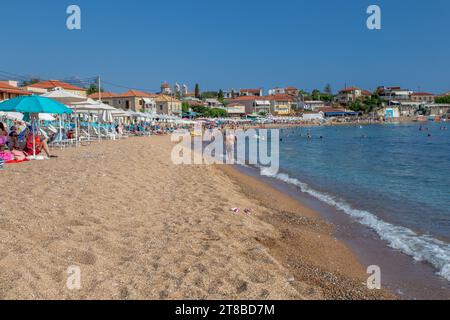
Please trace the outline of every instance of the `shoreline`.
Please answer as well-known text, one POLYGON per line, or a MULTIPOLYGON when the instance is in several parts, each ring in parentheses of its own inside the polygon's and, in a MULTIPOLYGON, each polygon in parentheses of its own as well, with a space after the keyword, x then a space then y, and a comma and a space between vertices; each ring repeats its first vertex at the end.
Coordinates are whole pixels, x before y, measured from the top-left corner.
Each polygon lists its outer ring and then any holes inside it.
POLYGON ((225 166, 217 166, 218 170, 224 173, 238 185, 246 196, 254 200, 267 209, 264 215, 259 215, 258 218, 272 225, 279 233, 277 238, 264 237, 256 239, 269 248, 269 252, 300 281, 321 288, 325 299, 397 299, 398 297, 384 287, 380 290, 368 290, 366 286, 368 275, 365 269, 352 249, 334 235, 336 226, 328 221, 318 212, 305 205, 296 199, 282 192, 263 180, 242 172, 235 167, 225 166))
MULTIPOLYGON (((450 299, 450 285, 445 279, 437 275, 435 269, 429 264, 425 262, 415 262, 410 256, 389 247, 375 232, 356 222, 344 214, 317 199, 303 193, 295 187, 284 182, 268 177, 260 176, 258 169, 237 166, 226 171, 232 170, 236 172, 238 177, 247 176, 253 179, 253 184, 265 184, 274 192, 278 192, 291 201, 297 202, 297 207, 300 212, 312 213, 330 225, 330 235, 336 240, 342 243, 365 271, 365 266, 376 264, 382 268, 382 286, 398 299, 450 299)), ((247 184, 242 184, 242 188, 249 188, 247 184)))

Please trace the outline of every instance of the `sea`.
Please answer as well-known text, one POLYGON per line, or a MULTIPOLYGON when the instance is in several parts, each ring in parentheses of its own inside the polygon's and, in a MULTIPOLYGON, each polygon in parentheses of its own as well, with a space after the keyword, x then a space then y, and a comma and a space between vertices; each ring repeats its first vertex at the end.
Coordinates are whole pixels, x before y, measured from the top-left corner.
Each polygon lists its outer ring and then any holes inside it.
POLYGON ((306 195, 331 208, 339 215, 345 216, 349 221, 369 230, 377 237, 382 244, 393 250, 409 257, 412 261, 425 264, 433 270, 434 275, 441 280, 440 286, 445 294, 450 280, 450 123, 442 122, 369 125, 328 126, 292 128, 280 130, 280 143, 279 147, 280 167, 278 174, 260 172, 262 174, 291 186, 300 194, 306 195))

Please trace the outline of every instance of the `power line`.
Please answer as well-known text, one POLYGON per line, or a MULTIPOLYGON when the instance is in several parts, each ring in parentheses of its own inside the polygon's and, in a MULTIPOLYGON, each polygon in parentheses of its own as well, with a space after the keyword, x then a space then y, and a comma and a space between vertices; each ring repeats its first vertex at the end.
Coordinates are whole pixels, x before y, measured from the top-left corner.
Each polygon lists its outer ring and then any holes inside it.
POLYGON ((107 84, 111 86, 120 88, 124 89, 133 90, 145 91, 149 92, 158 91, 159 89, 154 90, 156 89, 140 88, 136 88, 130 87, 123 85, 113 83, 103 80, 103 77, 102 79, 102 83, 107 84))
MULTIPOLYGON (((91 84, 95 84, 98 78, 96 75, 91 77, 82 77, 84 78, 70 77, 62 78, 61 82, 62 81, 71 84, 77 85, 82 85, 88 88, 91 84)), ((23 82, 29 80, 33 78, 33 76, 29 76, 13 73, 6 71, 0 70, 0 77, 4 77, 10 80, 14 80, 23 82)), ((150 92, 158 92, 160 89, 137 88, 115 83, 107 81, 102 79, 102 83, 113 87, 125 89, 130 90, 136 90, 150 92)), ((40 78, 39 76, 35 78, 40 78)))

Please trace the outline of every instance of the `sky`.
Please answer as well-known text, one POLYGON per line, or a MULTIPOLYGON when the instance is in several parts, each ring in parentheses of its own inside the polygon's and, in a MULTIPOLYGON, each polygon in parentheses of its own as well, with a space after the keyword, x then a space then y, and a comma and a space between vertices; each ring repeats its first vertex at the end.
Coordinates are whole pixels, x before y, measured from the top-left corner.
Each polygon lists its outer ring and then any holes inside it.
POLYGON ((260 0, 177 0, 165 1, 143 0, 69 0, 23 0, 19 1, 2 1, 0 24, 2 32, 0 53, 0 78, 6 78, 4 72, 22 76, 38 76, 45 79, 90 78, 100 75, 107 90, 122 92, 132 88, 156 92, 162 82, 187 84, 192 91, 194 83, 199 83, 202 90, 234 89, 260 87, 266 89, 281 86, 294 86, 309 91, 316 88, 322 90, 328 82, 335 92, 346 86, 357 86, 371 90, 380 85, 398 85, 406 88, 439 94, 450 90, 450 26, 448 22, 450 1, 446 0, 313 0, 280 0, 276 1, 260 0), (75 4, 81 8, 81 30, 67 30, 67 6, 75 4), (368 6, 374 4, 381 7, 381 30, 369 30, 366 25, 368 6))

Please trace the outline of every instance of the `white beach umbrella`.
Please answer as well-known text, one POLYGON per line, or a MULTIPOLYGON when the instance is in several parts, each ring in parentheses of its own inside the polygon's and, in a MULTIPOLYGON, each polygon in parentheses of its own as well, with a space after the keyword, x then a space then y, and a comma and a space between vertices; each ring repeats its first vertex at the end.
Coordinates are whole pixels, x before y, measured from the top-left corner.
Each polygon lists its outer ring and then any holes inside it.
MULTIPOLYGON (((87 97, 83 97, 83 96, 72 93, 62 89, 59 88, 42 95, 44 97, 50 98, 66 105, 67 105, 73 109, 71 106, 77 103, 81 103, 87 101, 88 99, 87 97)), ((75 136, 78 141, 78 126, 77 119, 75 116, 75 136)), ((62 140, 62 129, 61 116, 60 118, 60 136, 62 140)))
POLYGON ((75 103, 78 103, 87 101, 89 99, 86 97, 80 96, 64 90, 62 89, 58 89, 49 92, 42 95, 44 97, 50 98, 66 105, 71 105, 75 103))
POLYGON ((53 115, 49 114, 39 114, 39 120, 44 121, 55 121, 56 119, 53 115))
POLYGON ((22 113, 16 112, 0 112, 0 116, 2 116, 10 120, 17 121, 22 121, 24 116, 22 113))

